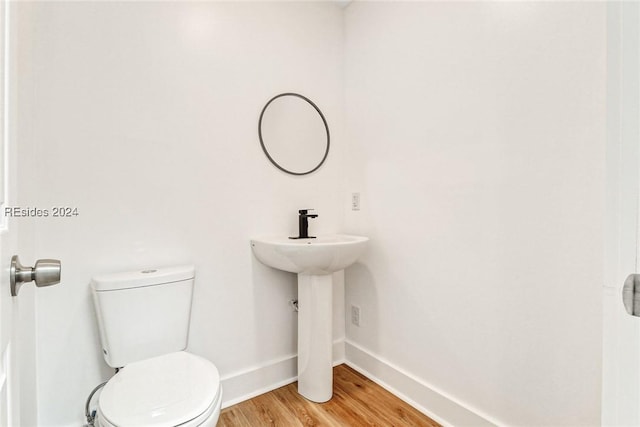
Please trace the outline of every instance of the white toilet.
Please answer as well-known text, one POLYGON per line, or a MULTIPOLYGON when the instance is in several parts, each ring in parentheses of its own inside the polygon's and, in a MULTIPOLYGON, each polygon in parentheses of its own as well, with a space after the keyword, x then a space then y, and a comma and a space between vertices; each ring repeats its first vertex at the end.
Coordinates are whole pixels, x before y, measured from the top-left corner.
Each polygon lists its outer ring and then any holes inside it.
POLYGON ((219 374, 215 366, 206 359, 183 351, 187 345, 194 277, 194 266, 176 267, 115 274, 94 277, 91 283, 100 331, 103 354, 106 362, 109 366, 122 369, 107 382, 99 398, 96 425, 103 427, 125 427, 134 426, 157 427, 170 427, 215 426, 220 415, 222 396, 219 374))

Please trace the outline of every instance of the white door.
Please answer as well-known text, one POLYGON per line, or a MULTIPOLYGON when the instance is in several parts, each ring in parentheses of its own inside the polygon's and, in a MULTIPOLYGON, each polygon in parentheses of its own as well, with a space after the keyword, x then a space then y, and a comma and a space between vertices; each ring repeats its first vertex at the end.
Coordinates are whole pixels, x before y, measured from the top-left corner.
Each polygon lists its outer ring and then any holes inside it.
POLYGON ((18 324, 16 320, 19 314, 19 300, 10 295, 9 268, 11 256, 16 252, 17 238, 15 228, 4 216, 4 208, 16 197, 14 176, 16 135, 12 125, 16 122, 14 114, 15 97, 12 72, 14 52, 13 29, 9 24, 12 14, 9 1, 0 0, 0 194, 0 426, 20 426, 19 372, 15 328, 18 324))
POLYGON ((640 212, 639 208, 640 190, 640 4, 633 2, 617 2, 607 4, 608 49, 607 68, 608 79, 607 92, 608 133, 607 138, 607 206, 605 279, 603 291, 604 312, 603 335, 603 385, 602 420, 604 426, 640 426, 640 317, 630 316, 623 303, 623 289, 625 281, 640 292, 640 276, 628 276, 640 273, 640 212))

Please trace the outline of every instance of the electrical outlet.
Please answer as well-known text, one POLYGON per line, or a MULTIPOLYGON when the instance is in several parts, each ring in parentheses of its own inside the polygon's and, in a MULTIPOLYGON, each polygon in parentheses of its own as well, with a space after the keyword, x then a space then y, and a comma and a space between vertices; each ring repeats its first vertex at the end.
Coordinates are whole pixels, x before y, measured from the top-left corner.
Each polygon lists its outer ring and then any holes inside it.
POLYGON ((360 193, 352 193, 352 201, 351 199, 352 206, 352 210, 355 211, 359 211, 360 209, 360 193))
POLYGON ((353 305, 351 305, 351 323, 355 325, 356 326, 360 326, 360 307, 353 305))

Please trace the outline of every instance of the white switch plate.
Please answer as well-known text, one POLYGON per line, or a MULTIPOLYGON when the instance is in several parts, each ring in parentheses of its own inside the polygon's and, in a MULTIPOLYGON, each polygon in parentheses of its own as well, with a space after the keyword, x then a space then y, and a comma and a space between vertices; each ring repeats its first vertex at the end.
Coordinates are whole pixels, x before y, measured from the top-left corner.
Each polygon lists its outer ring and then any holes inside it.
POLYGON ((352 201, 351 199, 352 206, 352 210, 355 211, 359 211, 360 209, 360 193, 352 193, 352 201))

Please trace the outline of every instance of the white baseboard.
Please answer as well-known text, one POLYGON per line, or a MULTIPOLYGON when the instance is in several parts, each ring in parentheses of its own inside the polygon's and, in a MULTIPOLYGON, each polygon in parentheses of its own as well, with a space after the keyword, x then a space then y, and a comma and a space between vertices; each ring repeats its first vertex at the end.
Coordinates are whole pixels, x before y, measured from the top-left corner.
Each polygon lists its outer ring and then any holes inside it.
MULTIPOLYGON (((459 427, 470 426, 496 426, 500 423, 462 403, 418 378, 369 351, 352 342, 340 340, 333 343, 333 354, 334 366, 345 363, 442 425, 459 427)), ((292 354, 247 369, 223 376, 221 380, 223 389, 223 408, 228 407, 296 381, 297 377, 297 356, 292 354)))
MULTIPOLYGON (((291 383, 297 381, 297 355, 293 354, 274 360, 270 361, 263 364, 223 376, 221 380, 223 391, 223 398, 222 407, 225 408, 291 383)), ((345 342, 343 340, 333 342, 333 354, 334 366, 345 363, 345 342)))
POLYGON ((345 351, 345 341, 343 337, 341 340, 333 342, 333 347, 332 351, 333 359, 333 366, 337 366, 346 362, 345 351))
POLYGON ((262 365, 256 366, 221 377, 221 381, 223 392, 223 398, 222 407, 225 408, 296 381, 297 371, 297 357, 293 354, 280 359, 269 361, 262 365))
POLYGON ((444 426, 498 426, 500 423, 462 403, 411 374, 356 344, 346 339, 345 347, 346 364, 381 386, 390 392, 444 426))

